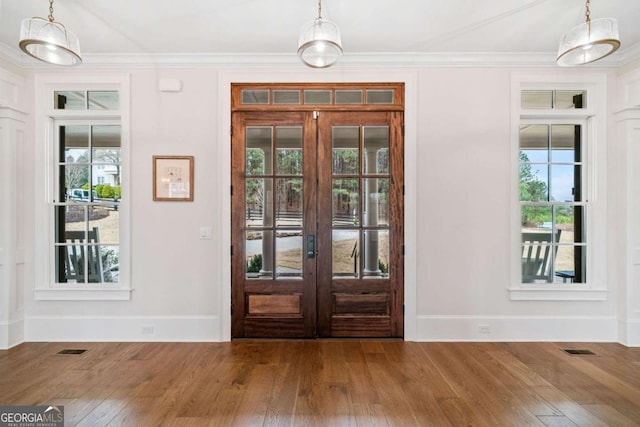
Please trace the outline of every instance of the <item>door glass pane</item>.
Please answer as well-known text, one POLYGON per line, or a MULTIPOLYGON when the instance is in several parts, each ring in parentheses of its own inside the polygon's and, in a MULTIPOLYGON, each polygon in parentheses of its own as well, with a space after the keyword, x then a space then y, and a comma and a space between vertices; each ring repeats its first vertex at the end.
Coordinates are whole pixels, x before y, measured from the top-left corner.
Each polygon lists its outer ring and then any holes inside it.
POLYGON ((273 90, 273 104, 300 104, 300 90, 273 90))
POLYGON ((276 164, 276 174, 285 175, 302 175, 303 171, 303 157, 302 146, 303 131, 301 126, 294 127, 276 127, 276 149, 277 153, 276 164))
POLYGON ((333 175, 352 174, 359 174, 359 169, 358 161, 359 157, 359 127, 355 126, 337 126, 332 128, 333 158, 333 175))
POLYGON ((356 178, 347 178, 343 179, 332 179, 332 224, 335 226, 348 226, 359 225, 360 221, 360 211, 358 199, 359 195, 359 180, 356 178))
POLYGON ((335 90, 335 104, 362 104, 363 98, 363 90, 335 90))
POLYGON ((388 210, 389 206, 389 178, 368 178, 363 180, 363 225, 369 226, 389 225, 389 214, 388 210))
POLYGON ((332 230, 332 273, 334 277, 353 277, 358 278, 360 270, 359 263, 359 230, 332 230))
POLYGON ((382 89, 378 90, 366 90, 366 104, 393 104, 394 100, 394 90, 390 89, 382 89))
POLYGON ((246 127, 246 175, 258 175, 269 174, 271 170, 272 131, 272 127, 246 127))
POLYGON ((269 230, 263 231, 250 231, 246 233, 245 246, 246 255, 247 259, 246 264, 246 278, 264 278, 271 279, 273 275, 273 231, 269 230))
POLYGON ((262 89, 250 90, 246 89, 242 91, 242 104, 256 105, 261 104, 269 104, 269 90, 260 90, 262 89))
POLYGON ((331 104, 331 90, 304 90, 304 104, 321 104, 325 105, 327 104, 331 104))
POLYGON ((381 278, 388 277, 389 273, 389 230, 363 230, 363 277, 376 278, 381 278))
POLYGON ((272 193, 273 183, 273 179, 253 179, 246 179, 246 206, 247 210, 246 215, 246 223, 247 227, 269 227, 273 225, 272 199, 273 195, 272 193))
POLYGON ((365 174, 385 174, 389 173, 389 126, 365 126, 363 129, 363 143, 364 147, 363 158, 363 168, 365 174))
POLYGON ((301 227, 303 216, 303 180, 300 178, 278 178, 276 181, 276 226, 281 227, 301 227))
POLYGON ((277 277, 302 277, 303 269, 303 240, 302 231, 278 231, 276 239, 276 273, 277 277))

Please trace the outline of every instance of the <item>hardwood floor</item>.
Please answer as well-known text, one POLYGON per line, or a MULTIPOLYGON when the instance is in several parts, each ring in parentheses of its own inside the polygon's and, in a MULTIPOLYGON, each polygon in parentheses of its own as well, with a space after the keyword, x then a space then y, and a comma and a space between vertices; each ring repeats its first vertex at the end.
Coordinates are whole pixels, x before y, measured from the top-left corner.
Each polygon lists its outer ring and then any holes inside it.
POLYGON ((640 425, 640 348, 627 348, 618 344, 570 343, 423 343, 371 340, 318 340, 256 341, 243 340, 227 343, 28 343, 0 353, 0 405, 64 405, 66 426, 99 426, 114 425, 137 426, 368 426, 619 426, 640 425), (595 355, 569 355, 562 349, 589 349, 595 355), (85 353, 77 355, 56 354, 63 349, 87 349, 85 353))

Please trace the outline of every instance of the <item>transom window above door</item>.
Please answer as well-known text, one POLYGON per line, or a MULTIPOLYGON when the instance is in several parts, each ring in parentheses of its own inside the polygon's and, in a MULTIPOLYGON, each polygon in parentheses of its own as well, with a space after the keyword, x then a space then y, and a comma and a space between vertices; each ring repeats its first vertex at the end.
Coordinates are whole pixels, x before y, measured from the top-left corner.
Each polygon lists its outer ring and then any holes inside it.
POLYGON ((350 84, 332 84, 330 88, 325 84, 284 84, 272 85, 246 84, 232 85, 232 110, 279 109, 294 109, 298 111, 308 109, 315 109, 320 107, 324 110, 336 109, 341 110, 357 108, 365 108, 369 111, 374 110, 402 110, 404 105, 404 89, 402 84, 350 84))

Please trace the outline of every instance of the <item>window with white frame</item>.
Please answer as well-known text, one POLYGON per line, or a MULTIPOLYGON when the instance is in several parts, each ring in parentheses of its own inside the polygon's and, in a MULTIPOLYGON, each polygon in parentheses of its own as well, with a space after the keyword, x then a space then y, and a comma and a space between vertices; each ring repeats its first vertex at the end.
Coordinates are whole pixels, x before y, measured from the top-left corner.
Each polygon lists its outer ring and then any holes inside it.
POLYGON ((108 120, 87 119, 70 122, 55 121, 55 131, 58 136, 55 151, 58 155, 56 162, 57 177, 54 192, 56 196, 52 204, 55 224, 55 274, 57 283, 117 283, 119 276, 119 244, 120 240, 119 209, 121 194, 121 129, 119 124, 109 124, 108 120), (104 166, 109 166, 114 173, 110 175, 111 183, 100 184, 101 175, 104 171, 104 166))
POLYGON ((522 283, 584 283, 586 279, 587 242, 585 230, 586 224, 587 204, 583 196, 584 192, 585 155, 583 135, 586 127, 584 121, 562 120, 563 110, 572 110, 585 108, 586 91, 532 90, 522 90, 521 95, 522 109, 546 109, 557 112, 539 120, 521 120, 519 131, 519 197, 520 203, 522 283))
POLYGON ((519 197, 520 203, 522 283, 586 283, 587 240, 585 219, 587 214, 588 204, 585 198, 584 177, 586 170, 584 135, 587 121, 562 117, 570 116, 566 111, 586 108, 587 94, 586 90, 522 90, 521 95, 521 107, 526 110, 541 109, 552 111, 544 119, 521 119, 519 131, 519 197))
POLYGON ((522 74, 515 72, 512 76, 512 193, 513 198, 511 222, 512 271, 509 292, 511 300, 566 301, 598 301, 607 299, 607 187, 606 183, 607 149, 607 76, 602 73, 522 74))
POLYGON ((521 122, 519 142, 519 188, 521 211, 522 283, 585 283, 586 277, 587 236, 585 232, 587 204, 583 197, 583 175, 585 166, 583 144, 584 123, 577 123, 570 121, 533 120, 521 122))
POLYGON ((48 252, 47 265, 36 286, 36 299, 128 299, 130 295, 130 283, 121 271, 128 271, 128 225, 126 205, 123 201, 123 188, 126 184, 126 167, 127 140, 126 135, 128 112, 120 108, 124 100, 128 105, 128 87, 120 79, 117 83, 94 83, 85 88, 80 84, 47 84, 40 88, 37 111, 42 114, 42 126, 36 126, 36 135, 46 140, 41 158, 47 164, 42 175, 47 203, 41 206, 48 219, 35 228, 47 234, 47 245, 39 244, 35 250, 48 252))

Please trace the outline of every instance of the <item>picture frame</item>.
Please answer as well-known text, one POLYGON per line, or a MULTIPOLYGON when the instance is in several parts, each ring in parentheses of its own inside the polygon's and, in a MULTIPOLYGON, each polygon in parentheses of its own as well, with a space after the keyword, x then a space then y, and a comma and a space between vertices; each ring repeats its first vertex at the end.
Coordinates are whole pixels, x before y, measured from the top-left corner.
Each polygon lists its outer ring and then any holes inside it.
POLYGON ((167 156, 153 155, 153 201, 194 201, 194 156, 167 156))

